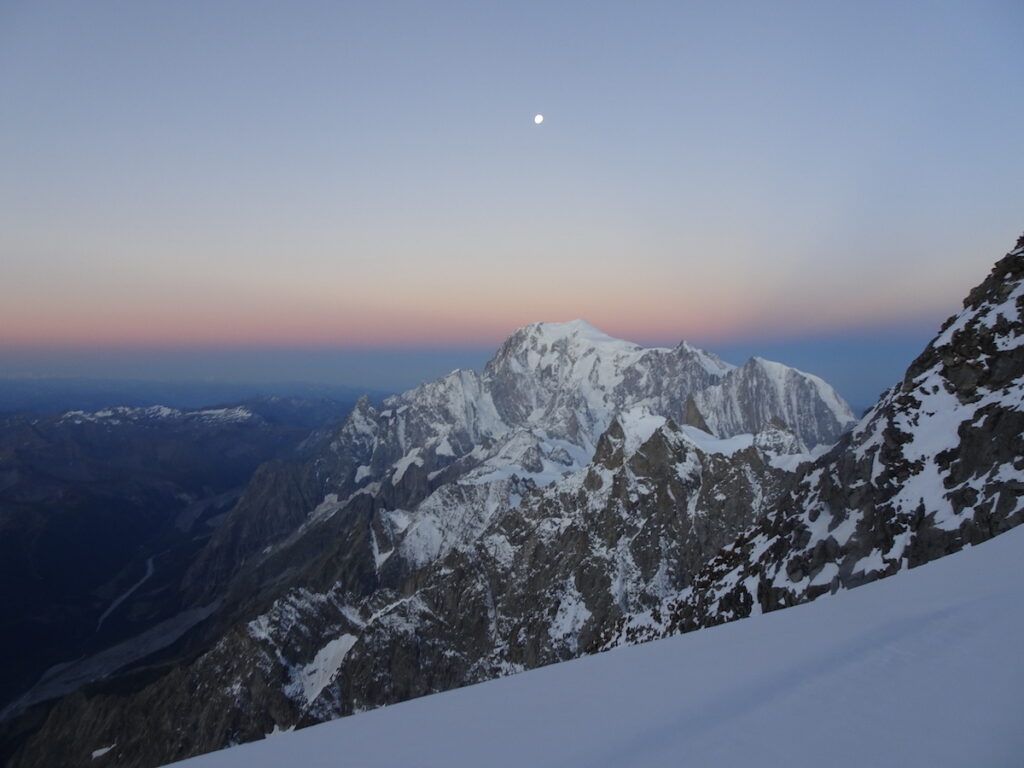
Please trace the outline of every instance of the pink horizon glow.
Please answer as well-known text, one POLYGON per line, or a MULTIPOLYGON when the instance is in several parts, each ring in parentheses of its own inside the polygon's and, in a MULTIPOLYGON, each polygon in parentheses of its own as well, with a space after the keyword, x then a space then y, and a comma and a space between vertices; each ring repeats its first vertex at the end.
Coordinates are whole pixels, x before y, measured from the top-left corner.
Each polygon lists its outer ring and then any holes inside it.
POLYGON ((673 346, 681 341, 699 340, 706 344, 758 339, 773 340, 901 328, 927 328, 936 324, 950 313, 939 308, 900 316, 875 314, 868 318, 819 318, 812 325, 798 317, 777 316, 761 322, 728 322, 722 318, 637 318, 638 312, 626 317, 561 314, 536 318, 505 316, 490 318, 416 315, 394 318, 389 322, 340 318, 335 321, 310 322, 304 318, 244 318, 238 317, 162 318, 164 322, 104 322, 102 318, 85 318, 79 321, 29 327, 7 324, 0 332, 0 348, 16 349, 149 348, 348 348, 352 349, 452 347, 475 348, 496 346, 518 328, 540 321, 563 322, 581 317, 609 335, 645 345, 673 346))

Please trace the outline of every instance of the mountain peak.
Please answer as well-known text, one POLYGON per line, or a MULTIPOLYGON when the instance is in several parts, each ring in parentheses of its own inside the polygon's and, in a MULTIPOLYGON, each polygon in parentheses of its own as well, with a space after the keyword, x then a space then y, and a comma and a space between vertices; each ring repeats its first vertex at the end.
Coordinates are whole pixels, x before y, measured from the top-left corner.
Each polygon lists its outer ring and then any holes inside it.
POLYGON ((639 348, 639 345, 612 336, 602 331, 588 321, 581 319, 575 319, 570 321, 560 322, 543 321, 534 323, 519 329, 512 334, 508 339, 530 339, 551 345, 563 340, 576 342, 595 347, 604 347, 610 345, 626 347, 633 349, 639 348))
POLYGON ((602 336, 608 336, 595 326, 584 319, 580 318, 567 321, 541 321, 533 323, 530 327, 534 327, 541 328, 558 332, 571 333, 590 333, 602 336))
POLYGON ((485 370, 495 373, 500 369, 510 366, 518 373, 543 370, 552 366, 559 369, 575 367, 579 363, 589 364, 595 358, 610 360, 617 358, 629 358, 630 362, 645 351, 643 347, 628 341, 615 338, 601 331, 585 320, 579 319, 566 322, 537 322, 517 329, 503 343, 485 370))

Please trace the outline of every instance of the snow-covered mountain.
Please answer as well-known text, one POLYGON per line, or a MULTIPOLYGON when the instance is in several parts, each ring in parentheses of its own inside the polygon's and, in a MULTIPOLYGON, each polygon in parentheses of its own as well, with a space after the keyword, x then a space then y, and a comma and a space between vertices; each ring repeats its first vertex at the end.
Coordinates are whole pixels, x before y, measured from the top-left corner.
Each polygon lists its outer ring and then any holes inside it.
MULTIPOLYGON (((379 409, 362 399, 324 452, 305 468, 282 467, 259 478, 191 572, 186 584, 197 600, 209 600, 243 565, 292 537, 298 528, 347 507, 360 494, 413 525, 405 549, 417 567, 443 554, 452 540, 448 535, 434 548, 426 531, 459 529, 469 542, 499 513, 514 506, 524 492, 582 468, 590 461, 600 437, 618 413, 635 410, 685 423, 695 396, 730 378, 736 368, 684 342, 673 349, 646 348, 608 336, 582 320, 565 323, 537 323, 512 333, 481 372, 460 370, 385 401, 379 409), (281 488, 297 489, 285 504, 277 503, 281 488)), ((852 414, 834 390, 819 379, 786 366, 758 361, 776 374, 773 386, 764 390, 748 387, 732 393, 721 410, 705 407, 721 438, 781 429, 797 435, 785 451, 799 454, 854 424, 852 414), (743 422, 730 418, 730 408, 743 407, 743 422)), ((378 530, 384 552, 404 533, 403 523, 382 522, 378 530)))
POLYGON ((617 414, 637 408, 682 423, 688 399, 723 389, 727 396, 701 398, 702 414, 720 438, 759 431, 776 421, 792 431, 809 447, 832 442, 855 421, 847 405, 824 381, 783 365, 755 359, 739 370, 713 355, 683 342, 674 349, 646 348, 609 337, 581 320, 567 323, 538 323, 518 330, 506 340, 480 376, 473 371, 458 371, 385 402, 379 412, 365 403, 343 428, 332 448, 342 458, 365 457, 352 478, 357 488, 379 479, 398 485, 413 464, 428 475, 455 463, 457 472, 482 468, 503 471, 515 466, 522 475, 550 481, 569 468, 579 468, 591 458, 598 439, 617 414), (761 387, 747 369, 771 372, 770 386, 761 387))
POLYGON ((599 437, 617 413, 636 407, 677 419, 688 396, 718 382, 732 368, 713 355, 682 343, 674 349, 648 349, 609 337, 581 320, 565 323, 538 323, 513 332, 481 373, 462 370, 386 401, 378 411, 364 402, 343 427, 332 447, 344 476, 335 478, 362 489, 378 481, 416 493, 417 479, 447 470, 444 480, 468 473, 479 479, 514 469, 520 476, 548 482, 590 460, 599 437), (346 464, 354 460, 362 461, 352 469, 346 464))
MULTIPOLYGON (((392 593, 386 586, 371 597, 372 609, 345 603, 333 628, 320 638, 332 637, 306 665, 288 656, 297 630, 325 615, 316 600, 339 604, 340 594, 295 597, 275 604, 275 610, 246 628, 263 653, 263 669, 274 670, 274 658, 309 705, 301 725, 338 711, 356 711, 581 654, 761 614, 917 567, 1017 526, 1024 516, 1024 242, 968 298, 898 384, 830 451, 813 463, 786 462, 786 453, 806 448, 820 412, 784 395, 759 397, 751 408, 750 393, 779 392, 789 374, 756 360, 681 403, 684 415, 696 410, 718 439, 692 426, 679 426, 646 403, 619 411, 597 441, 592 461, 550 484, 513 491, 519 502, 462 528, 466 517, 445 517, 442 504, 425 516, 399 515, 395 545, 375 553, 377 567, 410 559, 419 565, 409 580, 392 593), (762 419, 755 434, 727 437, 750 419, 762 419), (402 550, 408 540, 450 543, 402 550), (407 666, 415 666, 418 688, 408 688, 407 666), (414 535, 418 524, 437 536, 414 535)), ((852 762, 901 763, 928 737, 930 757, 958 765, 979 755, 1010 765, 1021 745, 1011 718, 989 721, 967 747, 961 737, 936 747, 935 726, 948 721, 952 729, 963 713, 963 690, 988 711, 993 690, 1010 690, 1002 673, 1016 667, 1002 650, 1013 636, 1011 624, 1001 620, 1020 546, 1000 546, 995 568, 983 550, 965 568, 943 567, 948 580, 914 575, 917 591, 897 582, 863 596, 864 612, 838 601, 819 618, 793 630, 798 619, 779 620, 775 676, 765 662, 763 619, 753 648, 730 654, 731 645, 711 637, 660 662, 633 694, 640 703, 664 688, 665 669, 682 668, 667 709, 683 706, 696 713, 729 695, 709 683, 696 703, 678 693, 694 690, 687 659, 720 683, 739 658, 759 660, 737 680, 783 698, 783 712, 830 713, 813 732, 820 745, 849 741, 836 728, 835 708, 797 707, 802 695, 788 695, 781 669, 802 677, 835 706, 835 679, 853 680, 865 676, 891 687, 894 670, 877 668, 886 653, 928 660, 908 673, 906 663, 896 675, 904 684, 893 708, 880 707, 875 686, 840 701, 886 733, 889 752, 851 750, 852 762), (934 643, 935 632, 957 638, 958 650, 950 655, 934 643), (937 689, 932 684, 936 667, 960 682, 937 689), (964 585, 990 591, 967 607, 964 585), (963 653, 965 635, 980 643, 976 656, 963 653), (927 710, 906 716, 906 700, 921 701, 927 710), (865 637, 866 654, 849 644, 852 635, 865 637)), ((604 718, 584 740, 585 763, 648 754, 627 736, 624 742, 604 737, 617 731, 604 718)), ((719 706, 719 718, 683 731, 711 762, 729 751, 707 735, 728 729, 743 707, 719 706)), ((792 738, 778 739, 785 718, 763 722, 775 706, 738 716, 737 723, 757 721, 764 739, 793 759, 792 738)), ((586 690, 610 673, 615 681, 634 680, 640 664, 609 673, 596 658, 585 678, 575 682, 586 690)), ((478 707, 487 722, 503 722, 495 699, 461 706, 478 707)), ((661 743, 651 753, 651 764, 661 764, 673 745, 661 743)), ((548 694, 517 700, 525 712, 548 694)), ((838 421, 844 416, 822 395, 825 409, 838 421)), ((260 681, 242 674, 242 687, 252 690, 260 681)), ((545 726, 512 729, 521 737, 545 726)), ((464 739, 448 753, 457 762, 464 739)), ((267 734, 287 724, 266 722, 267 734)))
POLYGON ((1019 524, 1024 514, 1024 396, 1024 239, 965 302, 895 387, 855 426, 848 408, 827 384, 812 376, 755 358, 738 369, 686 344, 653 351, 607 337, 583 322, 531 325, 510 336, 481 373, 460 370, 375 406, 363 399, 336 433, 305 443, 302 461, 277 461, 262 466, 181 581, 181 604, 208 616, 172 647, 114 676, 25 715, 26 731, 10 765, 150 766, 279 732, 625 645, 772 611, 876 580, 983 541, 1019 524))
POLYGON ((218 606, 184 643, 187 651, 147 671, 59 701, 12 764, 43 764, 148 765, 599 651, 766 612, 872 581, 990 538, 1022 521, 1022 417, 1024 246, 1000 262, 894 388, 848 433, 850 410, 821 379, 756 358, 736 369, 688 345, 652 351, 610 338, 581 322, 531 325, 510 336, 482 373, 460 371, 374 406, 365 400, 304 462, 267 465, 257 475, 182 582, 194 605, 218 606))
POLYGON ((822 445, 831 445, 846 431, 855 419, 848 405, 820 378, 774 362, 754 357, 741 367, 728 371, 719 383, 695 394, 694 403, 704 423, 713 434, 723 437, 743 433, 756 433, 773 421, 784 425, 799 439, 801 449, 807 450, 822 445))
POLYGON ((569 658, 595 648, 619 620, 676 595, 711 556, 766 513, 804 450, 834 431, 845 406, 826 383, 781 365, 771 390, 741 389, 723 401, 747 414, 742 424, 706 405, 701 414, 716 423, 716 436, 687 423, 698 395, 729 381, 736 368, 684 342, 673 349, 649 349, 609 337, 582 321, 535 324, 512 333, 481 373, 461 370, 375 405, 361 400, 340 429, 300 462, 274 462, 261 468, 182 580, 184 603, 210 617, 183 640, 171 674, 159 675, 132 695, 66 697, 53 708, 47 723, 22 754, 73 765, 87 731, 106 732, 138 705, 136 696, 157 698, 167 717, 117 737, 120 747, 104 759, 141 766, 312 722, 569 658), (205 691, 198 708, 192 691, 205 691))
POLYGON ((124 422, 132 423, 170 421, 223 422, 240 422, 260 418, 247 408, 240 406, 194 410, 183 410, 158 405, 147 407, 114 407, 92 412, 78 410, 68 411, 62 415, 61 421, 77 424, 90 423, 99 423, 111 425, 118 425, 124 422))

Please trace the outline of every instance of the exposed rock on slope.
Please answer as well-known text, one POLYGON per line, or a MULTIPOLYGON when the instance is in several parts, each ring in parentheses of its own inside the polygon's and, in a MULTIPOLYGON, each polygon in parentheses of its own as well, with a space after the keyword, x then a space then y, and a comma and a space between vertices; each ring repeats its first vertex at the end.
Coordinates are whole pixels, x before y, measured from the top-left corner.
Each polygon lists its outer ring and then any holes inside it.
MULTIPOLYGON (((58 704, 33 754, 73 765, 87 733, 91 742, 118 740, 117 765, 156 764, 222 744, 260 738, 271 730, 305 724, 577 656, 595 645, 604 627, 627 613, 655 605, 685 586, 695 571, 771 503, 785 473, 772 467, 768 456, 752 446, 729 455, 706 453, 672 422, 660 417, 628 415, 615 421, 600 438, 593 463, 544 488, 528 488, 518 506, 502 509, 476 528, 461 525, 473 511, 486 518, 487 497, 465 497, 449 541, 433 549, 426 565, 415 567, 423 541, 402 547, 413 530, 408 511, 348 508, 310 528, 310 535, 330 540, 330 554, 309 561, 289 582, 292 586, 264 612, 235 626, 209 651, 130 697, 100 687, 89 697, 75 696, 58 704), (135 724, 129 733, 119 724, 150 707, 163 712, 163 718, 135 724)), ((297 562, 301 540, 280 555, 283 562, 297 562)), ((448 522, 438 517, 434 524, 440 530, 448 522)))
POLYGON ((693 581, 693 586, 651 614, 631 617, 607 645, 702 627, 803 602, 842 588, 849 588, 922 564, 990 538, 1024 521, 1024 246, 1024 242, 995 265, 989 277, 969 294, 960 313, 950 318, 904 376, 830 453, 803 469, 792 493, 782 495, 777 509, 716 556, 693 581))

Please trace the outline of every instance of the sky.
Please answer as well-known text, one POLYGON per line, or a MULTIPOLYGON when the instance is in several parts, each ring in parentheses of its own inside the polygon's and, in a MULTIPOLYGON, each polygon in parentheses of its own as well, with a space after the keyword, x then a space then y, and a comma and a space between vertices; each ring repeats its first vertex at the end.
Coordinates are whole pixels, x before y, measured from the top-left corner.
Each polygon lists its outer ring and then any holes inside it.
POLYGON ((519 2, 29 2, 0 0, 0 375, 151 374, 162 366, 178 376, 254 375, 261 366, 279 378, 332 377, 356 384, 402 386, 452 361, 481 359, 516 327, 540 320, 586 319, 608 333, 645 344, 697 343, 719 351, 799 349, 817 374, 843 349, 869 353, 838 387, 849 398, 898 378, 907 362, 1024 229, 1023 64, 1018 50, 1024 7, 1020 2, 519 2), (899 366, 871 359, 871 340, 902 348, 899 366))

